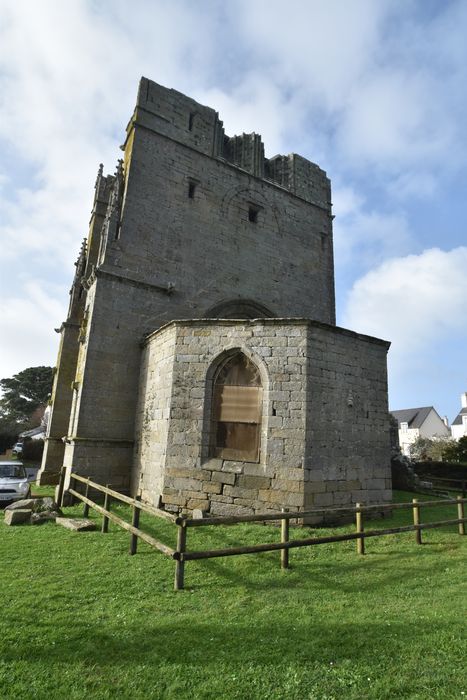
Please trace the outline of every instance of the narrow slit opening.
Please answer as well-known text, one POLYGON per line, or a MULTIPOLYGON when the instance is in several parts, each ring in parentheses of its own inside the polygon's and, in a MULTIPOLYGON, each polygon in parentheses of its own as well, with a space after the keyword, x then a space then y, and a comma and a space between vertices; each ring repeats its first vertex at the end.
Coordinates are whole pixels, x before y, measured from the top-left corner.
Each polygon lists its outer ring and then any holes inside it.
POLYGON ((257 223, 258 215, 258 209, 252 206, 250 206, 248 212, 248 218, 249 222, 253 223, 257 223))

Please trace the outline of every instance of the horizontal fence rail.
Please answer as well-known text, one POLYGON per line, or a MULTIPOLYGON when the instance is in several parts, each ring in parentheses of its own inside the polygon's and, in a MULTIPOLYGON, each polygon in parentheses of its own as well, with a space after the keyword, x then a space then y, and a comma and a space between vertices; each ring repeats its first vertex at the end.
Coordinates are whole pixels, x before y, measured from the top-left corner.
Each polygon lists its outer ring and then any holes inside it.
POLYGON ((459 478, 440 477, 435 475, 427 474, 425 475, 419 475, 419 479, 422 481, 427 481, 432 483, 435 487, 440 486, 445 488, 445 490, 458 491, 462 491, 462 497, 465 498, 467 494, 467 480, 459 478))
MULTIPOLYGON (((176 553, 174 549, 163 543, 139 528, 139 515, 141 511, 170 522, 174 523, 176 519, 174 515, 161 510, 149 504, 141 502, 139 498, 132 498, 111 488, 92 481, 90 477, 84 477, 72 472, 70 476, 70 484, 82 483, 85 487, 85 494, 70 486, 66 493, 84 503, 83 515, 87 518, 90 507, 103 516, 102 533, 108 532, 108 526, 109 520, 131 534, 130 547, 130 554, 137 554, 137 540, 140 539, 150 546, 168 556, 173 558, 176 553), (131 506, 133 511, 131 524, 110 510, 112 501, 118 501, 131 506), (102 506, 92 500, 88 495, 91 489, 104 494, 104 505, 102 506)), ((59 494, 64 494, 63 484, 66 472, 62 470, 59 494)))
POLYGON ((71 473, 71 479, 83 483, 91 488, 99 491, 110 496, 115 499, 132 506, 134 506, 148 513, 172 522, 176 522, 177 516, 146 503, 137 501, 133 498, 107 487, 92 481, 90 478, 71 473))
MULTIPOLYGON (((301 520, 323 514, 339 515, 352 514, 356 512, 369 512, 373 511, 377 512, 390 511, 398 509, 413 509, 412 503, 394 503, 386 504, 375 504, 369 505, 357 504, 353 507, 320 508, 304 511, 284 511, 262 514, 219 517, 196 518, 196 519, 191 518, 175 517, 175 523, 180 525, 183 520, 186 527, 195 527, 211 525, 226 525, 251 522, 276 521, 284 519, 291 520, 301 520)), ((421 506, 433 506, 451 504, 457 504, 459 499, 449 499, 426 501, 419 502, 421 506)))
POLYGON ((173 556, 175 551, 133 525, 130 524, 115 514, 95 503, 90 499, 83 495, 73 489, 69 489, 69 493, 83 501, 87 505, 91 507, 99 513, 103 515, 113 522, 133 535, 135 535, 148 544, 169 556, 173 556))
MULTIPOLYGON (((130 555, 137 552, 137 540, 140 539, 152 547, 175 560, 175 573, 174 588, 181 591, 184 587, 185 563, 189 561, 273 551, 281 551, 281 568, 287 569, 289 565, 289 550, 297 548, 337 542, 356 541, 358 554, 363 555, 365 551, 365 539, 399 533, 414 532, 416 544, 422 544, 422 531, 457 524, 459 535, 465 535, 464 505, 467 501, 465 497, 425 501, 413 499, 411 503, 379 504, 366 505, 357 503, 354 507, 320 508, 298 512, 283 509, 279 512, 225 517, 210 517, 198 519, 176 516, 146 503, 141 502, 140 497, 132 498, 115 490, 72 472, 68 494, 84 503, 84 515, 87 516, 90 507, 103 516, 102 532, 107 532, 109 520, 131 534, 130 555), (230 525, 243 523, 280 521, 281 542, 238 546, 206 550, 187 551, 187 530, 192 527, 230 525), (355 519, 355 532, 319 537, 312 537, 289 540, 289 524, 291 520, 299 520, 324 515, 352 515, 355 519), (141 511, 173 523, 177 528, 177 543, 175 550, 139 528, 139 517, 141 511), (399 509, 412 510, 413 524, 390 528, 364 530, 363 513, 380 513, 399 509), (421 508, 456 505, 458 518, 422 523, 420 514, 421 508), (127 522, 110 510, 113 500, 132 506, 132 523, 127 522), (89 496, 90 489, 104 494, 104 506, 97 504, 89 496), (84 484, 84 494, 76 489, 77 483, 84 484)), ((63 493, 65 474, 63 469, 58 493, 63 493)))

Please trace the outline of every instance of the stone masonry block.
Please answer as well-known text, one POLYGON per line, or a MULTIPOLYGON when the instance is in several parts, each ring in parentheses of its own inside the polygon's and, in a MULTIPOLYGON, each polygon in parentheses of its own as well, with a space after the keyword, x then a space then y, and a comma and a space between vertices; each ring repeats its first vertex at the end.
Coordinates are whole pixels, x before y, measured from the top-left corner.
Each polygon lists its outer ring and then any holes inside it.
POLYGON ((226 484, 232 485, 235 483, 236 475, 235 473, 229 473, 221 472, 215 471, 217 472, 212 472, 212 476, 211 478, 212 482, 220 482, 226 484))
POLYGON ((238 498, 234 498, 234 505, 242 506, 250 508, 256 513, 260 512, 264 512, 265 508, 258 508, 259 504, 257 499, 251 500, 253 499, 238 498))
POLYGON ((222 503, 233 503, 233 497, 220 494, 218 495, 213 494, 212 496, 211 494, 211 502, 222 503))
POLYGON ((202 483, 202 491, 208 494, 220 494, 222 491, 222 484, 223 483, 219 482, 206 481, 202 483))
POLYGON ((260 489, 269 488, 271 484, 271 479, 267 477, 257 476, 246 476, 244 475, 237 478, 237 484, 240 488, 257 490, 260 489))
POLYGON ((259 500, 271 504, 273 503, 282 506, 291 506, 298 507, 302 506, 304 502, 304 498, 303 494, 296 494, 275 490, 259 490, 259 500))
POLYGON ((162 499, 164 504, 180 506, 185 507, 187 502, 187 498, 183 496, 178 495, 163 494, 162 499))
POLYGON ((325 481, 321 480, 318 481, 314 480, 310 480, 307 484, 307 491, 311 493, 325 493, 327 488, 327 485, 325 481))
POLYGON ((187 478, 173 478, 167 477, 166 482, 167 486, 177 489, 181 491, 185 490, 200 491, 202 488, 202 481, 197 479, 187 478))
POLYGON ((202 511, 204 511, 208 510, 210 504, 208 500, 206 499, 189 499, 186 506, 189 510, 193 510, 198 509, 202 511))
POLYGON ((271 489, 276 489, 284 491, 288 491, 292 493, 303 493, 305 489, 305 484, 303 481, 299 481, 295 480, 293 481, 282 479, 276 479, 272 480, 271 489))
POLYGON ((276 467, 273 465, 258 464, 248 463, 244 463, 243 470, 243 475, 253 476, 268 477, 272 478, 276 475, 276 471, 281 467, 276 467))
POLYGON ((166 468, 166 472, 167 476, 174 477, 188 478, 197 479, 201 480, 210 478, 210 472, 206 470, 202 469, 197 469, 186 467, 170 467, 170 466, 166 468))
POLYGON ((254 513, 253 509, 251 508, 239 505, 223 503, 211 503, 210 511, 212 515, 226 516, 243 515, 253 515, 254 513))
POLYGON ((277 478, 281 479, 285 479, 291 481, 308 481, 308 473, 302 468, 279 467, 276 471, 277 478))
POLYGON ((5 510, 4 515, 4 521, 6 525, 10 525, 27 524, 31 522, 32 510, 28 509, 20 509, 9 510, 5 510))
POLYGON ((233 486, 225 485, 223 491, 224 495, 233 497, 234 499, 241 498, 253 500, 258 498, 258 490, 252 489, 240 488, 237 486, 233 486))
POLYGON ((324 507, 328 506, 331 507, 334 503, 334 498, 333 493, 316 493, 313 497, 313 504, 316 506, 320 506, 324 507))
POLYGON ((228 472, 236 474, 240 474, 244 472, 245 463, 241 462, 236 462, 224 460, 226 461, 223 461, 221 471, 228 472))

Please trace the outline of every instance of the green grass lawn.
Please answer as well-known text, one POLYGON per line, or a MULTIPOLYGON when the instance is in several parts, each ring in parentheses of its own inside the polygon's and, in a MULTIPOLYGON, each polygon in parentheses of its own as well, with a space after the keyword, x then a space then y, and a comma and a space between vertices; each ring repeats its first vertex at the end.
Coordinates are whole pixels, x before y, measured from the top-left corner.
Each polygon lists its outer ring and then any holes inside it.
MULTIPOLYGON (((427 700, 464 699, 467 694, 467 677, 465 661, 465 568, 467 537, 460 537, 455 526, 423 532, 424 546, 416 546, 413 533, 368 539, 365 557, 357 557, 355 541, 290 550, 291 570, 280 571, 278 552, 186 563, 186 591, 173 592, 174 562, 140 542, 137 556, 128 556, 129 535, 110 524, 110 532, 73 533, 55 525, 8 527, 0 525, 0 571, 2 610, 0 625, 0 697, 33 699, 134 698, 242 700, 385 700, 400 698, 427 700)), ((224 528, 201 528, 188 531, 188 548, 211 548, 234 544, 277 541, 280 536, 277 526, 247 525, 224 528)), ((143 515, 142 526, 171 546, 175 544, 175 527, 143 515)), ((455 506, 422 510, 422 519, 441 520, 456 517, 455 506)), ((389 527, 409 522, 412 513, 397 510, 392 518, 373 522, 371 526, 389 527)), ((318 535, 354 529, 350 526, 311 530, 318 535)), ((310 536, 310 529, 292 529, 292 537, 310 536)), ((411 499, 412 495, 397 493, 395 501, 411 499)))

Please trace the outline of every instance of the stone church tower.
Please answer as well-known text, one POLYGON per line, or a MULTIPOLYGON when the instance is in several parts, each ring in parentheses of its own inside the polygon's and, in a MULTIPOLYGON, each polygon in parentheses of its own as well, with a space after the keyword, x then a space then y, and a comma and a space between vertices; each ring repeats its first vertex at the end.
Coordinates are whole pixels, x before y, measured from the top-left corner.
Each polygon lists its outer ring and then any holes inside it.
POLYGON ((114 175, 98 173, 89 233, 78 258, 67 320, 63 323, 48 436, 40 476, 41 483, 53 482, 62 465, 107 484, 141 493, 143 499, 171 510, 189 511, 198 508, 214 514, 248 513, 286 506, 298 508, 390 500, 390 486, 386 366, 388 343, 335 326, 334 279, 330 181, 318 166, 295 154, 266 159, 260 135, 226 136, 216 111, 144 78, 140 83, 135 111, 127 127, 124 154, 114 175))

